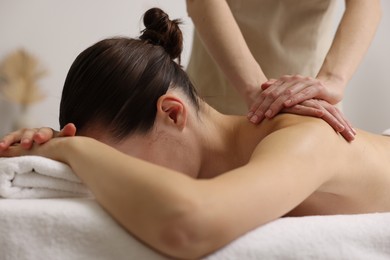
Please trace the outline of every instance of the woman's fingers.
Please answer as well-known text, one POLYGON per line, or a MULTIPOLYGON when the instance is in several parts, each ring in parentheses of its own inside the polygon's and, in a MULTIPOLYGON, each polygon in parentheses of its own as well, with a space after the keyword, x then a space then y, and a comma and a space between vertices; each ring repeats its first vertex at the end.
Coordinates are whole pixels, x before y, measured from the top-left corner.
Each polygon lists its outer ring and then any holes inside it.
POLYGON ((42 144, 46 142, 54 137, 56 133, 56 131, 51 128, 47 127, 42 127, 35 133, 33 137, 33 141, 38 144, 42 144))
POLYGON ((29 147, 30 145, 31 140, 32 136, 35 132, 38 129, 21 129, 16 131, 12 132, 5 136, 0 140, 0 149, 3 150, 7 149, 12 145, 16 143, 21 143, 23 139, 24 147, 29 147))
POLYGON ((46 142, 53 138, 60 137, 66 137, 75 136, 76 132, 76 128, 74 124, 70 123, 69 123, 63 127, 60 131, 56 131, 51 128, 45 127, 41 128, 35 133, 34 137, 34 141, 39 144, 45 143, 46 142))
POLYGON ((23 148, 19 145, 12 145, 14 146, 10 146, 5 149, 0 149, 0 157, 12 157, 26 155, 30 152, 29 151, 23 148))
POLYGON ((76 134, 76 126, 72 123, 67 123, 59 133, 58 131, 56 137, 66 137, 75 136, 76 134))
POLYGON ((76 128, 74 124, 70 123, 69 123, 63 127, 60 131, 56 131, 51 128, 45 127, 41 128, 37 131, 33 137, 33 141, 38 144, 42 144, 52 139, 52 138, 61 137, 75 136, 76 132, 76 128))
POLYGON ((46 128, 42 128, 22 129, 18 130, 9 134, 4 137, 3 138, 0 143, 0 149, 4 150, 17 143, 20 143, 20 146, 25 149, 30 149, 34 142, 39 143, 43 143, 50 139, 53 135, 53 130, 50 128, 44 127, 46 128))
POLYGON ((68 123, 60 132, 56 131, 51 128, 47 127, 28 129, 21 129, 13 132, 7 135, 0 140, 0 150, 6 150, 11 146, 15 144, 20 143, 21 148, 27 149, 31 149, 34 143, 41 144, 45 143, 53 138, 58 137, 75 136, 76 132, 76 128, 74 124, 68 123))
POLYGON ((3 137, 0 142, 0 150, 4 150, 8 148, 13 141, 13 137, 11 135, 7 135, 3 137))
MULTIPOLYGON (((30 149, 34 141, 33 138, 37 131, 40 131, 36 129, 25 129, 25 130, 22 135, 19 141, 18 139, 16 142, 20 142, 21 147, 25 149, 30 149)), ((14 141, 13 145, 15 143, 14 141)))

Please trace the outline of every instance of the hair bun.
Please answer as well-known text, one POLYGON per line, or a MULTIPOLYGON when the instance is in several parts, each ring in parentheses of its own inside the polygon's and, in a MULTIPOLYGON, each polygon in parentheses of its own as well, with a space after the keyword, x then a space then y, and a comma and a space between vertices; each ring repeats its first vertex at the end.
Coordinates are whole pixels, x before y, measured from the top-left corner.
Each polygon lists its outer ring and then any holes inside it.
POLYGON ((158 8, 152 8, 145 12, 143 20, 144 24, 146 28, 142 31, 142 35, 139 38, 143 40, 153 44, 162 46, 165 50, 170 56, 172 60, 178 58, 180 64, 180 57, 183 47, 183 40, 182 33, 179 27, 180 20, 176 19, 174 20, 170 20, 168 15, 162 10, 158 8))

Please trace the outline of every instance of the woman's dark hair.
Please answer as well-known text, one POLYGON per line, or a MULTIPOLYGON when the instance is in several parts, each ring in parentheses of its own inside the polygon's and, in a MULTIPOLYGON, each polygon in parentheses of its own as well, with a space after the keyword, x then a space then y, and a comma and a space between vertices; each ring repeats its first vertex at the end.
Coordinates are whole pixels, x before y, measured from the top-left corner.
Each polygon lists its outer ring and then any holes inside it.
POLYGON ((111 131, 114 137, 120 139, 134 132, 145 133, 153 127, 157 110, 156 103, 159 97, 166 93, 169 88, 180 88, 189 98, 198 110, 199 108, 198 98, 194 88, 187 75, 180 65, 180 57, 182 49, 182 34, 180 30, 178 20, 170 20, 167 14, 158 8, 152 8, 145 13, 143 18, 145 27, 139 39, 121 38, 114 38, 103 40, 91 46, 81 53, 73 63, 66 78, 62 94, 59 119, 61 129, 66 124, 72 122, 80 130, 99 124, 111 131), (175 62, 176 58, 179 63, 175 62))

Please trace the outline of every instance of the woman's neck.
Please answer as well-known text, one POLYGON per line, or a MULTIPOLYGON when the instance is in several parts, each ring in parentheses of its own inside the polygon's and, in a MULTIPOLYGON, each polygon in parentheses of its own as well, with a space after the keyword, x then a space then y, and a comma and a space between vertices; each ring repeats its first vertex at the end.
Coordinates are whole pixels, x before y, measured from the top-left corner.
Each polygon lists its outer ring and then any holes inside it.
POLYGON ((202 130, 201 128, 202 137, 200 141, 202 156, 201 165, 198 178, 211 178, 243 165, 247 163, 256 145, 261 139, 261 127, 252 124, 243 116, 239 116, 225 115, 218 112, 212 108, 208 107, 203 113, 206 113, 202 117, 202 130))

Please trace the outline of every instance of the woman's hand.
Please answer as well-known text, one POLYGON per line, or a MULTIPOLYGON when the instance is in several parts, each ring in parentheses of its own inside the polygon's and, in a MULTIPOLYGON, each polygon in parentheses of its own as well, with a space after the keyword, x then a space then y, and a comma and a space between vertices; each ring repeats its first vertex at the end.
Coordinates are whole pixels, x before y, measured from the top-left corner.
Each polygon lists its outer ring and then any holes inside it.
POLYGON ((334 106, 323 100, 310 99, 288 108, 283 109, 282 112, 290 113, 295 114, 307 116, 311 116, 321 118, 329 124, 334 130, 338 132, 349 142, 353 141, 357 132, 351 127, 351 125, 341 112, 334 106))
POLYGON ((49 140, 42 144, 33 143, 29 149, 26 149, 19 144, 15 144, 5 149, 0 150, 0 157, 13 157, 29 155, 41 156, 68 164, 68 157, 71 156, 71 153, 67 152, 70 144, 72 140, 79 137, 61 137, 59 138, 53 138, 49 140))
POLYGON ((32 147, 34 143, 41 144, 45 143, 53 138, 60 137, 75 136, 76 132, 76 128, 74 124, 70 123, 66 125, 61 131, 56 131, 52 129, 47 127, 30 129, 21 129, 11 133, 7 135, 0 140, 0 151, 6 150, 11 146, 16 144, 20 144, 20 148, 28 150, 32 147))

